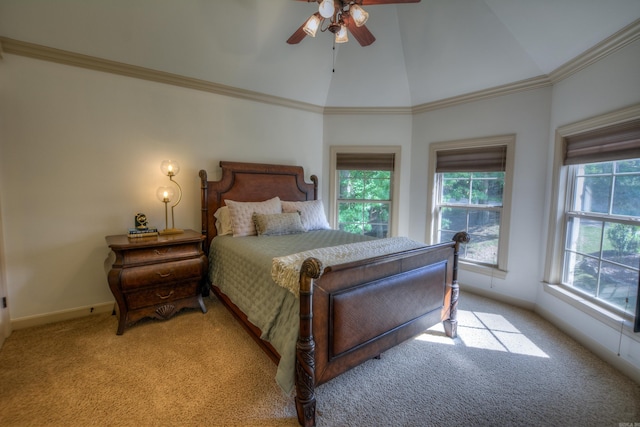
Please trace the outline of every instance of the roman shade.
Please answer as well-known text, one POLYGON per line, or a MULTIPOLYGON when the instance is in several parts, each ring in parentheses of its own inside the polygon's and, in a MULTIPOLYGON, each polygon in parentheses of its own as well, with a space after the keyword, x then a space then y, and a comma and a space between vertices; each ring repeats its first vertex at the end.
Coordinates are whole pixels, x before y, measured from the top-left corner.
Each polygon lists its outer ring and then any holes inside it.
POLYGON ((627 122, 577 134, 564 137, 564 155, 563 164, 568 165, 600 162, 620 160, 634 158, 640 158, 640 120, 635 120, 627 122))
POLYGON ((492 146, 477 147, 445 150, 437 150, 436 173, 455 172, 505 172, 507 145, 494 145, 492 146))
POLYGON ((394 171, 395 153, 343 153, 336 153, 336 170, 377 170, 394 171))

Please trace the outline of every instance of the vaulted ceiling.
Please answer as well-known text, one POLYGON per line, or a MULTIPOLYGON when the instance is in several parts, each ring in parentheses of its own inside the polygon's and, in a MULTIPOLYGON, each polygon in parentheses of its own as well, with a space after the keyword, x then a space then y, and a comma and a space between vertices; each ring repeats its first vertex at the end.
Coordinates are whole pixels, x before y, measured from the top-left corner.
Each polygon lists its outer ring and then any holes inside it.
POLYGON ((353 39, 347 43, 334 46, 332 34, 319 32, 315 38, 307 37, 298 45, 288 45, 285 40, 317 9, 317 4, 288 0, 0 0, 0 36, 199 79, 218 84, 327 107, 404 107, 415 106, 548 74, 618 31, 640 19, 640 0, 424 0, 416 4, 366 6, 370 15, 367 26, 377 39, 371 46, 362 47, 353 39))

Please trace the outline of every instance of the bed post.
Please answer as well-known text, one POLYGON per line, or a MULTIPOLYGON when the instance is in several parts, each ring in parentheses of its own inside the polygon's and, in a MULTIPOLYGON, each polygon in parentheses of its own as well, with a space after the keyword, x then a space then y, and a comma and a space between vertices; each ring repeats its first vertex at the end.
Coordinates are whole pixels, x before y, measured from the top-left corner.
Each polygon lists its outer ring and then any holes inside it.
POLYGON ((315 344, 312 327, 313 315, 312 307, 313 291, 313 280, 319 278, 322 273, 322 264, 317 258, 308 258, 302 263, 300 275, 300 321, 299 334, 296 346, 295 381, 296 391, 296 410, 300 425, 307 427, 315 427, 315 411, 316 407, 315 390, 315 344))
POLYGON ((454 235, 452 240, 455 241, 451 291, 450 308, 449 318, 443 321, 445 332, 448 337, 455 338, 457 335, 457 309, 459 293, 458 272, 459 247, 461 243, 468 243, 470 240, 470 236, 465 232, 459 232, 454 235))
MULTIPOLYGON (((201 231, 203 235, 208 236, 208 187, 207 174, 205 170, 199 170, 199 176, 201 180, 201 231)), ((204 251, 208 253, 209 247, 205 245, 204 251)))

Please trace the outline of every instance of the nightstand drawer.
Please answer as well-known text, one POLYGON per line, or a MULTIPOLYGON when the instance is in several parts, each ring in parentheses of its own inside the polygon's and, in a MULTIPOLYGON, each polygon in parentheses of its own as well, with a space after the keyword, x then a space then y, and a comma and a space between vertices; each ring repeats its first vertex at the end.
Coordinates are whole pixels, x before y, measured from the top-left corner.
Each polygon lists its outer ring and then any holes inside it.
POLYGON ((169 285, 127 293, 125 297, 130 310, 161 304, 165 304, 177 300, 193 296, 197 292, 198 284, 197 280, 192 282, 183 283, 176 286, 169 285))
POLYGON ((186 260, 163 263, 123 269, 120 278, 122 288, 127 289, 176 282, 193 278, 201 278, 203 273, 203 263, 200 257, 186 260))
POLYGON ((182 258, 195 257, 200 254, 200 249, 199 244, 189 243, 191 244, 186 244, 166 246, 146 248, 136 249, 127 251, 123 253, 124 258, 123 265, 130 265, 150 263, 161 262, 167 260, 182 258))

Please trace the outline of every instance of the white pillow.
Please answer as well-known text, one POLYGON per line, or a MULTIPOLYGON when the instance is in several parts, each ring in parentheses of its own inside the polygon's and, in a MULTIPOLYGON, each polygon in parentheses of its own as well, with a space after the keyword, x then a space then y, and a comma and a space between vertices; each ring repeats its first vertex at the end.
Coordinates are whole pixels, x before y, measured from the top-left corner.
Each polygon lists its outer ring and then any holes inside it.
POLYGON ((306 229, 308 231, 320 229, 329 229, 331 228, 327 220, 323 204, 321 200, 315 200, 311 201, 299 201, 295 202, 291 201, 282 201, 282 212, 290 213, 291 212, 300 212, 302 224, 306 229))
POLYGON ((280 199, 277 197, 261 202, 240 202, 229 200, 225 200, 225 204, 228 206, 232 224, 234 237, 245 236, 251 236, 257 234, 254 222, 252 217, 253 213, 266 214, 274 214, 282 212, 280 199))
POLYGON ((217 232, 217 235, 232 235, 233 231, 230 213, 228 206, 222 206, 215 212, 214 216, 216 219, 215 224, 217 232))

